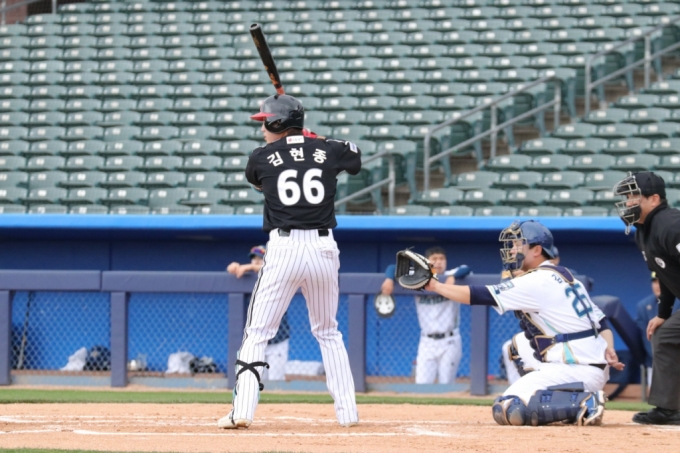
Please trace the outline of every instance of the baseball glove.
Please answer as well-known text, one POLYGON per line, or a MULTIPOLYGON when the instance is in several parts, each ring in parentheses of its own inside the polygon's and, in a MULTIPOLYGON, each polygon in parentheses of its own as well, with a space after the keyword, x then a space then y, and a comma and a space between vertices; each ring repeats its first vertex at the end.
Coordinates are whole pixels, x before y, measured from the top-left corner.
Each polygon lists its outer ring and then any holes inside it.
POLYGON ((428 259, 421 255, 410 250, 397 251, 396 277, 400 285, 405 288, 415 290, 422 290, 432 278, 438 279, 432 270, 432 267, 428 259))

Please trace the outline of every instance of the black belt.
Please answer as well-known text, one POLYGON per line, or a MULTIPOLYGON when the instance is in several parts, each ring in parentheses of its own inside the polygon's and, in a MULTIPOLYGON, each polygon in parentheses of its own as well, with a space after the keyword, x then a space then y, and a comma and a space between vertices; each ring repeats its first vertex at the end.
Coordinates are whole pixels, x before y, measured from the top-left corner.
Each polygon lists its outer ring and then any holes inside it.
POLYGON ((435 339, 437 340, 452 336, 454 335, 454 332, 453 331, 449 331, 451 332, 443 333, 427 334, 426 336, 429 338, 435 339))
MULTIPOLYGON (((290 235, 291 230, 288 230, 281 228, 278 229, 279 235, 281 237, 289 237, 290 235)), ((318 234, 320 237, 324 237, 329 236, 329 230, 327 229, 318 229, 318 234)))
POLYGON ((598 368, 602 370, 606 370, 605 369, 607 365, 603 364, 588 364, 591 366, 598 368))

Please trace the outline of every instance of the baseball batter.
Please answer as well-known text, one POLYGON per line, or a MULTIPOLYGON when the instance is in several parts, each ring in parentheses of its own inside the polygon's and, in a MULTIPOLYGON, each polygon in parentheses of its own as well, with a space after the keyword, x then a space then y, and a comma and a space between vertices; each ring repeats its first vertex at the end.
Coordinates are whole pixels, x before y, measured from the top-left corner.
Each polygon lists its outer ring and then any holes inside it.
MULTIPOLYGON (((460 305, 440 295, 419 295, 415 297, 416 310, 421 333, 416 360, 416 370, 415 383, 420 384, 431 384, 437 382, 441 384, 447 384, 454 381, 462 356, 462 340, 459 329, 460 317, 460 305)), ((432 263, 434 272, 445 277, 446 284, 453 284, 456 277, 461 277, 469 273, 469 269, 466 265, 447 271, 447 261, 445 251, 440 247, 432 247, 425 251, 425 255, 432 263)), ((384 294, 392 294, 393 290, 395 271, 395 265, 389 265, 386 271, 386 278, 380 290, 384 294)))
POLYGON ((494 420, 500 425, 541 425, 558 422, 576 423, 580 426, 601 424, 604 411, 605 396, 602 390, 608 379, 608 367, 622 368, 613 346, 613 335, 602 312, 591 301, 583 285, 566 268, 550 263, 553 241, 552 232, 536 221, 516 221, 500 233, 502 260, 505 268, 523 270, 523 274, 499 285, 481 286, 446 285, 432 278, 424 288, 465 304, 491 306, 500 313, 516 310, 523 314, 523 326, 531 338, 531 344, 541 359, 538 369, 522 377, 495 400, 492 410, 494 420))
POLYGON ((246 177, 253 187, 263 192, 265 198, 263 229, 270 234, 265 257, 249 305, 243 340, 236 363, 236 379, 232 411, 217 422, 220 428, 248 428, 252 422, 262 388, 260 377, 265 366, 264 353, 268 340, 273 338, 295 292, 300 288, 307 302, 311 329, 320 346, 329 391, 334 400, 334 406, 338 422, 343 426, 350 427, 358 423, 354 384, 347 353, 337 324, 339 251, 331 230, 337 225, 334 209, 337 176, 342 170, 355 175, 361 170, 361 154, 356 145, 350 142, 321 137, 306 137, 303 133, 305 111, 301 103, 291 95, 276 95, 268 98, 262 103, 260 112, 250 118, 261 122, 266 145, 252 151, 246 169, 246 177))

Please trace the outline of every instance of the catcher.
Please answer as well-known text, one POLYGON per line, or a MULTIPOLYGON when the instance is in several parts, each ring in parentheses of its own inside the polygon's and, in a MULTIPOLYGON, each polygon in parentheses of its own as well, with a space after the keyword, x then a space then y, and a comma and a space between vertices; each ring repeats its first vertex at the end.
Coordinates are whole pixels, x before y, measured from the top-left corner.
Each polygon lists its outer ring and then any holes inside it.
POLYGON ((408 250, 397 253, 397 273, 399 283, 406 288, 433 291, 449 299, 466 304, 491 306, 501 314, 515 310, 520 311, 524 318, 523 327, 540 362, 539 369, 522 377, 495 400, 492 410, 494 420, 501 425, 543 425, 555 422, 575 423, 580 426, 602 424, 606 398, 602 390, 608 379, 609 365, 623 370, 614 349, 613 335, 602 312, 592 302, 582 284, 565 268, 552 264, 553 236, 546 227, 535 221, 516 221, 500 233, 502 263, 506 270, 522 270, 523 274, 498 285, 478 286, 444 285, 435 277, 427 259, 408 250))

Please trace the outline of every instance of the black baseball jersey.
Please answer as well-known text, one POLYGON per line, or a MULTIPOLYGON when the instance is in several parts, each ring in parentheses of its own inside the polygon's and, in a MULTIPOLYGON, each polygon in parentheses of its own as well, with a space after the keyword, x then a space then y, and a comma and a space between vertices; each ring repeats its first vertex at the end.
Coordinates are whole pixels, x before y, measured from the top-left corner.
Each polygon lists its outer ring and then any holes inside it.
POLYGON ((337 225, 334 207, 337 177, 340 172, 345 171, 354 176, 361 170, 361 152, 353 142, 320 137, 314 138, 297 135, 291 135, 254 150, 250 156, 246 169, 246 178, 255 187, 262 190, 265 198, 263 229, 267 232, 277 228, 302 230, 333 228, 337 225))
POLYGON ((636 224, 636 242, 639 249, 642 253, 649 269, 657 274, 660 283, 661 293, 659 299, 658 316, 666 320, 671 316, 675 298, 680 298, 680 211, 672 208, 664 201, 661 205, 652 210, 645 219, 643 224, 636 224))

